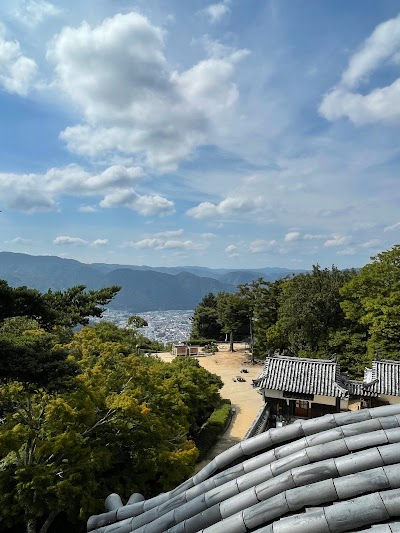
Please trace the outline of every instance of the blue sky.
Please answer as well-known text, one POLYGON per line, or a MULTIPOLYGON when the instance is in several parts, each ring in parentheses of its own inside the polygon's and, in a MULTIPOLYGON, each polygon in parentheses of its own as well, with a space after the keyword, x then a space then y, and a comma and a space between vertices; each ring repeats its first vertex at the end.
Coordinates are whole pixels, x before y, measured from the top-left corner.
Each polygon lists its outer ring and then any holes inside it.
POLYGON ((362 267, 373 255, 400 242, 400 10, 398 0, 225 0, 215 3, 197 0, 84 0, 76 1, 14 0, 0 3, 0 250, 41 255, 55 255, 91 262, 159 265, 201 265, 210 267, 253 268, 268 266, 309 269, 312 264, 362 267))

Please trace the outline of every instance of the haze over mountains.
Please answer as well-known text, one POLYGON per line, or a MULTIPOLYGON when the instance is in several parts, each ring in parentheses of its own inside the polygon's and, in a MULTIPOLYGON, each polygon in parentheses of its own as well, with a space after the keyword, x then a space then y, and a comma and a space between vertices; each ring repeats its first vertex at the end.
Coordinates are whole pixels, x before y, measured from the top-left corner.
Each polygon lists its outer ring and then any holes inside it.
POLYGON ((260 277, 270 281, 302 271, 268 267, 252 270, 213 269, 195 266, 169 267, 157 267, 98 263, 86 264, 75 260, 62 258, 55 256, 32 256, 27 254, 0 252, 0 278, 5 280, 13 287, 25 285, 43 292, 49 290, 64 290, 75 285, 84 285, 90 290, 112 285, 119 285, 123 288, 108 307, 116 309, 125 309, 135 313, 139 312, 176 309, 194 309, 203 297, 210 292, 217 293, 221 291, 235 292, 237 284, 248 283, 260 277))

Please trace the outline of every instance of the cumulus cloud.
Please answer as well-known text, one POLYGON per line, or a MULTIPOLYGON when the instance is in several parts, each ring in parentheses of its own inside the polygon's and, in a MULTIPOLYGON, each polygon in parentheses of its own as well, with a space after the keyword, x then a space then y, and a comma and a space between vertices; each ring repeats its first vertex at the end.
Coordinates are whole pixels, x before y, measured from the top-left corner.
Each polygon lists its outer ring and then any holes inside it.
POLYGON ((174 203, 160 196, 156 195, 152 196, 140 195, 133 189, 121 189, 107 194, 104 199, 100 202, 100 206, 104 208, 110 208, 125 207, 136 211, 145 216, 154 215, 171 215, 174 211, 174 203))
MULTIPOLYGON (((84 196, 103 196, 99 206, 106 208, 127 207, 145 216, 150 215, 166 215, 174 212, 174 203, 158 195, 142 195, 136 192, 132 185, 136 185, 144 175, 143 170, 139 167, 125 167, 121 165, 114 165, 97 174, 93 174, 76 165, 70 165, 63 168, 51 168, 44 174, 24 174, 0 173, 0 190, 5 204, 11 208, 28 212, 57 210, 57 198, 64 194, 84 196)), ((80 206, 80 212, 95 212, 95 206, 80 206)))
POLYGON ((91 245, 95 247, 107 246, 109 242, 108 239, 97 239, 93 241, 92 241, 91 245))
POLYGON ((252 241, 249 245, 249 250, 251 253, 274 252, 278 252, 280 249, 278 242, 275 240, 265 241, 267 240, 254 240, 256 241, 252 241))
POLYGON ((321 115, 329 120, 333 121, 343 117, 347 117, 356 124, 364 124, 374 122, 391 122, 400 120, 400 78, 396 79, 393 83, 387 86, 374 88, 367 95, 356 91, 375 71, 389 63, 398 63, 400 48, 400 15, 378 25, 362 46, 350 59, 348 67, 343 73, 339 84, 330 91, 323 99, 319 109, 321 115))
POLYGON ((284 238, 285 242, 289 242, 294 241, 299 239, 301 234, 297 231, 293 231, 287 233, 284 238))
POLYGON ((89 243, 85 240, 78 237, 64 236, 58 236, 53 240, 53 244, 58 245, 69 245, 80 246, 88 244, 89 243))
POLYGON ((54 64, 58 85, 81 110, 85 119, 82 123, 66 128, 61 136, 71 151, 93 157, 103 154, 118 153, 145 157, 147 164, 164 171, 175 169, 180 160, 184 159, 199 145, 210 142, 210 136, 219 125, 224 116, 230 113, 238 97, 238 91, 233 79, 237 62, 248 53, 244 50, 229 52, 223 57, 211 57, 198 63, 185 71, 179 72, 171 68, 164 54, 164 32, 139 13, 132 12, 125 14, 118 14, 93 28, 86 22, 75 28, 66 27, 54 38, 48 49, 47 57, 54 64))
POLYGON ((187 214, 192 217, 198 219, 203 219, 221 217, 221 218, 228 217, 233 215, 240 216, 241 214, 256 213, 260 212, 264 206, 264 198, 260 196, 255 198, 235 197, 228 197, 221 201, 220 203, 216 204, 209 202, 203 202, 187 211, 187 214))
POLYGON ((209 5, 202 11, 208 16, 211 23, 216 23, 220 21, 223 17, 230 13, 230 9, 229 7, 230 1, 225 1, 223 2, 209 5))
POLYGON ((43 21, 49 17, 60 15, 62 11, 57 7, 53 4, 44 0, 28 0, 24 2, 15 10, 14 15, 18 20, 29 26, 35 26, 43 21))
POLYGON ((124 244, 127 246, 142 249, 169 250, 204 250, 207 246, 201 243, 196 243, 191 240, 168 240, 157 238, 149 238, 138 241, 124 244))
POLYGON ((18 41, 12 41, 6 40, 0 26, 0 84, 7 92, 25 96, 33 86, 37 73, 37 63, 32 59, 23 55, 18 41))
POLYGON ((225 253, 226 252, 231 256, 235 256, 239 255, 238 252, 238 248, 236 245, 230 244, 232 245, 228 245, 225 249, 225 253))
POLYGON ((344 245, 348 243, 349 241, 349 237, 345 236, 337 235, 335 235, 331 238, 326 240, 323 245, 325 247, 334 247, 344 245))

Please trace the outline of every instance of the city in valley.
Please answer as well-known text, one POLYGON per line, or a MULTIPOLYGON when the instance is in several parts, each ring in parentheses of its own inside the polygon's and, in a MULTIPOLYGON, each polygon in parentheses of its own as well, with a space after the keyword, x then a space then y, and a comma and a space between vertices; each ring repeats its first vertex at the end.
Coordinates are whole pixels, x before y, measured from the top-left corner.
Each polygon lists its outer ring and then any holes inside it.
MULTIPOLYGON (((152 311, 140 313, 140 316, 147 321, 148 326, 139 330, 148 338, 167 344, 185 341, 190 338, 192 324, 193 310, 170 310, 166 311, 152 311)), ((128 311, 111 309, 106 309, 101 320, 105 320, 114 323, 120 327, 125 327, 130 316, 132 316, 134 313, 128 311)))

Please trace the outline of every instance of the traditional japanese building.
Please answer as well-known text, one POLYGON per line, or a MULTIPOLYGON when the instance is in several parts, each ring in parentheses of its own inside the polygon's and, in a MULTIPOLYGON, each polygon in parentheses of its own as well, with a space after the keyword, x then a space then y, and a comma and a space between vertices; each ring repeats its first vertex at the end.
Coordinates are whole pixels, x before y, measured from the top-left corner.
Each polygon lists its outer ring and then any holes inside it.
POLYGON ((327 413, 344 411, 354 404, 353 400, 359 399, 359 407, 387 404, 400 403, 400 361, 373 360, 371 368, 365 368, 364 381, 349 380, 346 375, 341 373, 338 363, 334 360, 312 359, 277 355, 266 358, 264 368, 259 378, 253 381, 253 386, 259 389, 265 400, 270 406, 272 415, 281 415, 286 418, 295 417, 316 417, 327 413))
POLYGON ((350 396, 344 379, 340 372, 339 366, 335 360, 310 359, 286 356, 272 356, 266 358, 264 368, 259 378, 253 381, 253 386, 259 388, 266 402, 270 403, 272 415, 311 417, 320 416, 327 413, 336 412, 347 410, 350 396))
POLYGON ((375 359, 372 363, 371 368, 366 368, 364 372, 364 379, 362 382, 356 381, 348 381, 348 388, 351 396, 359 396, 370 406, 377 405, 381 403, 400 403, 400 361, 386 360, 375 359))

